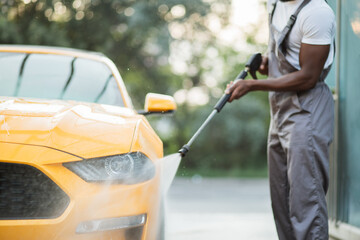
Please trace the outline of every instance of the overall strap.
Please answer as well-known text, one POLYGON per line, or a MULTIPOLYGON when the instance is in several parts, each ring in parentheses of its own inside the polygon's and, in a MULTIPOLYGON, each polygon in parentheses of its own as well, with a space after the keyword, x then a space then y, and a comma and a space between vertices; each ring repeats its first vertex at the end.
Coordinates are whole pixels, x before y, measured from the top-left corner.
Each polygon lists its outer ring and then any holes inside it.
POLYGON ((276 7, 278 0, 277 0, 272 4, 273 8, 269 15, 269 24, 273 23, 272 22, 273 17, 276 7))
MULTIPOLYGON (((291 16, 287 24, 287 28, 289 26, 290 31, 293 26, 299 13, 302 9, 304 7, 312 0, 304 0, 295 12, 291 16)), ((273 16, 278 2, 280 0, 276 0, 272 5, 273 5, 273 8, 270 14, 270 23, 272 23, 273 16)), ((328 2, 326 0, 324 1, 328 2)))
MULTIPOLYGON (((290 18, 287 23, 287 24, 280 34, 280 37, 278 41, 280 46, 281 45, 282 45, 281 50, 285 56, 286 52, 286 44, 283 44, 284 40, 286 39, 293 27, 296 21, 297 17, 300 12, 311 0, 304 0, 294 13, 290 16, 290 18)), ((273 16, 275 9, 275 8, 274 9, 272 14, 273 16)), ((275 6, 273 6, 276 7, 276 3, 275 2, 275 6)), ((271 20, 272 18, 272 16, 271 15, 271 20)))

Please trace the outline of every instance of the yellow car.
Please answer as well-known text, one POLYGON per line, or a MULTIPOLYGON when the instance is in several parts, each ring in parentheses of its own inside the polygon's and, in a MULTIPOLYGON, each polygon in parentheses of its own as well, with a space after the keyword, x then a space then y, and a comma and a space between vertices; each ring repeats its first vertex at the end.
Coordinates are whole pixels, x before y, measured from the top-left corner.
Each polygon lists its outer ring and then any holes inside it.
POLYGON ((175 111, 176 105, 172 97, 156 94, 147 94, 145 102, 145 108, 141 115, 134 110, 120 74, 111 60, 99 53, 63 48, 34 46, 0 45, 0 220, 0 240, 49 240, 106 239, 137 240, 152 239, 157 240, 163 238, 163 193, 171 181, 177 168, 177 164, 163 164, 163 144, 143 115, 150 113, 163 113, 175 111), (174 169, 167 169, 170 165, 174 169))

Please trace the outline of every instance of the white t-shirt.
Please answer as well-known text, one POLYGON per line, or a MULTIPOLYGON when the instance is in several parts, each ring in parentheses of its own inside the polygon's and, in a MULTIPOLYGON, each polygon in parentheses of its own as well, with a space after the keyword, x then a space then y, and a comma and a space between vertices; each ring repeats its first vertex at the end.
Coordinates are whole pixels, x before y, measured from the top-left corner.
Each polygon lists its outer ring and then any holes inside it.
MULTIPOLYGON (((301 44, 302 43, 314 45, 326 45, 330 44, 331 46, 328 58, 325 64, 324 68, 326 68, 333 62, 334 50, 334 41, 336 29, 335 16, 332 10, 324 0, 311 0, 300 12, 294 25, 288 37, 288 46, 286 58, 295 68, 300 69, 299 59, 299 55, 301 44)), ((277 31, 281 32, 286 25, 290 17, 297 9, 304 0, 292 0, 294 1, 284 2, 278 1, 276 7, 272 22, 277 31)), ((270 14, 273 9, 273 3, 277 0, 268 0, 268 11, 270 14)))

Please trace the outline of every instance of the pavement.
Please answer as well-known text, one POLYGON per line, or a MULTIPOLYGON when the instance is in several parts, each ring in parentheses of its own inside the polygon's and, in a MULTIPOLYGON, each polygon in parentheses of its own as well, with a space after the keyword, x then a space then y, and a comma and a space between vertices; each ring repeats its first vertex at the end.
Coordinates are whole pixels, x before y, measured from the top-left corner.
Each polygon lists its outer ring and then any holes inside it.
POLYGON ((276 233, 274 221, 272 216, 268 183, 268 179, 249 179, 203 178, 200 176, 195 176, 191 178, 175 178, 169 190, 166 202, 166 240, 225 240, 230 239, 263 240, 274 240, 278 239, 276 233))

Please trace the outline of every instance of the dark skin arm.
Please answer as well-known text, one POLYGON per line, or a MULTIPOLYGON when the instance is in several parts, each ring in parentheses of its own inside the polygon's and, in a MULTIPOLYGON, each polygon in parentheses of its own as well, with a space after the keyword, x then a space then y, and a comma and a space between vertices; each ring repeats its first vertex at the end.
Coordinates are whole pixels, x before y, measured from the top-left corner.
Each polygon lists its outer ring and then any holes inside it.
MULTIPOLYGON (((330 45, 311 45, 302 43, 300 49, 299 60, 301 69, 299 70, 275 79, 259 80, 254 80, 238 81, 234 84, 230 84, 226 90, 226 93, 232 93, 229 102, 231 102, 235 99, 238 99, 250 91, 255 91, 259 90, 264 91, 302 91, 312 89, 316 84, 322 71, 330 50, 330 45)), ((263 62, 259 72, 262 73, 267 73, 267 59, 263 57, 263 62)))

